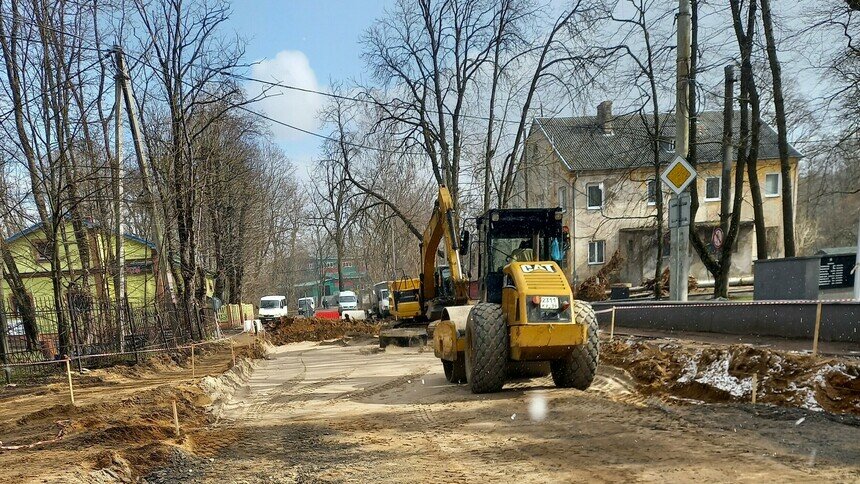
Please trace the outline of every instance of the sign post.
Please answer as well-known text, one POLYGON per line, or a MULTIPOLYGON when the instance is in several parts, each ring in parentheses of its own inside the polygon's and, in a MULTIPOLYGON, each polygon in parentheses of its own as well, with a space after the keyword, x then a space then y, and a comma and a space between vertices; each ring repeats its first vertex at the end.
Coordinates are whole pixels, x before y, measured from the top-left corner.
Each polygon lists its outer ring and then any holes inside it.
POLYGON ((669 220, 671 249, 670 250, 670 300, 687 301, 689 265, 689 240, 690 208, 691 196, 685 189, 696 179, 696 171, 680 155, 676 155, 671 161, 661 176, 662 181, 674 192, 669 201, 669 220))

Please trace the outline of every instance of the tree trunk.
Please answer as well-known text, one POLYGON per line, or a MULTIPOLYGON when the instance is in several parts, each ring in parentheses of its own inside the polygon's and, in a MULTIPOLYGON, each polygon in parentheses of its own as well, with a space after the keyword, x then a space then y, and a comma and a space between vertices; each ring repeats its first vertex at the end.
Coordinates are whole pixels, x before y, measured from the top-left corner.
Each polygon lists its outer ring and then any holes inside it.
POLYGON ((773 90, 780 160, 782 210, 784 257, 794 257, 796 253, 794 230, 794 213, 792 180, 788 149, 786 113, 781 76, 781 67, 777 54, 771 14, 770 0, 761 0, 762 17, 767 46, 767 54, 772 77, 773 90))
POLYGON ((22 279, 16 262, 5 242, 5 238, 0 237, 0 250, 6 269, 3 274, 6 281, 10 288, 14 300, 18 315, 21 319, 27 341, 27 349, 32 352, 38 348, 39 330, 36 320, 34 304, 27 291, 22 279))
POLYGON ((52 278, 52 288, 58 335, 58 348, 59 356, 71 356, 72 352, 70 328, 66 319, 63 304, 63 288, 62 284, 63 274, 63 270, 60 258, 60 246, 55 228, 52 235, 52 255, 50 263, 52 278))

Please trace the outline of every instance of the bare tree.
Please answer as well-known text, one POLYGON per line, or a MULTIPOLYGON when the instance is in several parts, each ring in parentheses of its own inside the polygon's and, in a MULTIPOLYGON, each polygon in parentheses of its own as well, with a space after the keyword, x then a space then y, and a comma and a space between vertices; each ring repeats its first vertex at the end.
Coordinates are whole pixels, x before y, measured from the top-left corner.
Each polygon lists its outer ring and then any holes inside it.
POLYGON ((775 40, 770 0, 760 0, 762 12, 763 29, 766 41, 766 50, 772 78, 772 83, 779 150, 782 191, 782 218, 784 251, 786 257, 794 257, 796 253, 794 234, 794 211, 793 180, 789 156, 787 119, 782 84, 782 72, 775 40))
MULTIPOLYGON (((136 0, 135 4, 142 28, 143 38, 141 45, 153 52, 155 88, 163 102, 169 127, 161 150, 169 164, 169 177, 164 178, 161 192, 172 205, 172 218, 175 222, 182 304, 186 315, 199 305, 200 278, 196 213, 198 213, 199 202, 196 166, 195 140, 206 132, 210 125, 235 104, 231 102, 239 90, 234 84, 222 80, 220 73, 230 71, 238 65, 243 51, 233 40, 218 36, 219 28, 228 20, 230 11, 225 1, 213 0, 136 0), (208 106, 222 106, 208 111, 208 106)), ((156 93, 150 93, 144 100, 154 101, 156 93)))

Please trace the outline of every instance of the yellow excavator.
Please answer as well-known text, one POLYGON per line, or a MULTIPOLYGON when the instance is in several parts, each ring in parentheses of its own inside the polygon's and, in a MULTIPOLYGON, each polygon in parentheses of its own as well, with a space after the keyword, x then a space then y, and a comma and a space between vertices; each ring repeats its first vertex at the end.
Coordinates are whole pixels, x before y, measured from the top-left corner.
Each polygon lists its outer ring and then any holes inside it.
POLYGON ((534 362, 548 363, 554 383, 559 387, 588 388, 594 379, 599 359, 598 325, 590 304, 574 299, 566 277, 559 266, 569 245, 569 235, 562 223, 563 209, 556 208, 491 209, 476 219, 477 240, 471 244, 468 230, 458 234, 458 223, 451 196, 446 186, 440 186, 438 199, 421 244, 422 273, 420 279, 419 299, 424 316, 430 321, 435 355, 441 359, 447 381, 454 383, 468 383, 473 393, 499 392, 517 367, 534 362), (479 294, 478 301, 470 301, 468 295, 469 282, 463 275, 460 258, 469 254, 471 246, 477 246, 477 279, 479 294), (442 239, 445 243, 444 256, 448 265, 437 264, 442 239))

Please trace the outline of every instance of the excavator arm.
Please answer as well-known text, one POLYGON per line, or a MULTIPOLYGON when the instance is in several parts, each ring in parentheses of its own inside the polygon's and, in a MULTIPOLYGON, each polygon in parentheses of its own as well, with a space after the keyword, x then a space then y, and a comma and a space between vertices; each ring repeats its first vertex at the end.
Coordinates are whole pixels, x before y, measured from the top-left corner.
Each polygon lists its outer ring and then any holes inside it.
POLYGON ((421 247, 422 272, 421 277, 421 306, 426 311, 429 302, 440 296, 440 289, 435 278, 437 255, 443 237, 445 242, 445 253, 454 290, 454 300, 452 304, 465 304, 468 299, 467 282, 463 276, 459 252, 458 225, 452 197, 446 186, 440 185, 438 198, 428 225, 424 232, 421 247))

